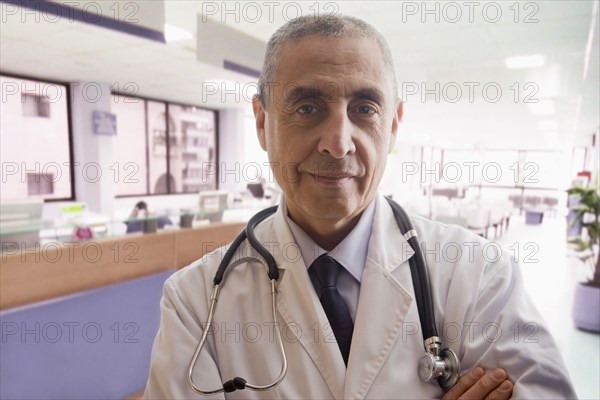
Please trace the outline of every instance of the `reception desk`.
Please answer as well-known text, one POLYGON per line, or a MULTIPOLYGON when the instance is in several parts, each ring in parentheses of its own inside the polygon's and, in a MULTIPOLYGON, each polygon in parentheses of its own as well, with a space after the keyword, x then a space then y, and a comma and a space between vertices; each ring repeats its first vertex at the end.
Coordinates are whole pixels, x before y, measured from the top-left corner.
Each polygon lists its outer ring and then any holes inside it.
POLYGON ((246 225, 241 222, 211 224, 196 228, 159 231, 151 234, 136 234, 82 242, 66 243, 50 243, 30 250, 14 246, 1 254, 0 279, 0 309, 6 309, 67 295, 169 270, 182 268, 207 253, 230 242, 246 225))
POLYGON ((0 356, 0 398, 22 399, 41 398, 98 398, 107 399, 140 398, 147 380, 152 344, 159 326, 159 303, 164 282, 174 271, 187 265, 209 252, 230 242, 246 225, 242 222, 212 224, 196 228, 163 230, 156 233, 136 234, 75 243, 49 243, 34 251, 11 248, 1 254, 0 279, 0 318, 2 322, 2 340, 0 356))

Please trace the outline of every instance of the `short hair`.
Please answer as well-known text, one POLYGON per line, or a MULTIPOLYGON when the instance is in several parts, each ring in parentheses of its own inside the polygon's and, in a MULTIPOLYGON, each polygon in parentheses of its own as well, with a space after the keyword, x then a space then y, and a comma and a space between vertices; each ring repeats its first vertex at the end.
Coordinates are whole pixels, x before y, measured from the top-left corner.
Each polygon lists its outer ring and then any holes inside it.
POLYGON ((393 59, 387 41, 373 26, 357 18, 341 15, 329 15, 325 16, 302 16, 291 20, 277 30, 271 37, 268 42, 264 61, 258 84, 258 91, 257 96, 265 110, 268 100, 268 88, 270 83, 274 82, 279 62, 280 51, 286 43, 311 36, 317 36, 323 38, 336 38, 343 37, 366 38, 375 40, 381 50, 384 60, 392 75, 394 88, 394 95, 398 94, 398 88, 393 59))
POLYGON ((140 202, 136 203, 135 208, 139 209, 140 210, 147 210, 147 203, 144 201, 138 201, 140 202))

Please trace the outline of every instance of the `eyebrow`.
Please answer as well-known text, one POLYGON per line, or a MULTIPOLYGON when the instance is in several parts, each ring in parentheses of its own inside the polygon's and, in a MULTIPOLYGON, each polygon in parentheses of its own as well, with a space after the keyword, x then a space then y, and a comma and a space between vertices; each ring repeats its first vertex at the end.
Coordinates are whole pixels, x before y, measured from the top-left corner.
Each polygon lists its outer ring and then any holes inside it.
POLYGON ((353 92, 352 95, 353 98, 367 99, 379 104, 383 104, 385 98, 384 93, 379 89, 374 87, 365 88, 359 89, 353 92))
MULTIPOLYGON (((325 84, 322 88, 317 86, 296 86, 284 94, 284 101, 287 103, 293 103, 305 99, 311 99, 315 100, 322 99, 332 99, 336 93, 336 89, 333 87, 325 84)), ((383 104, 385 98, 384 94, 380 89, 373 87, 365 87, 353 91, 350 95, 351 98, 365 99, 373 101, 379 104, 383 104)))

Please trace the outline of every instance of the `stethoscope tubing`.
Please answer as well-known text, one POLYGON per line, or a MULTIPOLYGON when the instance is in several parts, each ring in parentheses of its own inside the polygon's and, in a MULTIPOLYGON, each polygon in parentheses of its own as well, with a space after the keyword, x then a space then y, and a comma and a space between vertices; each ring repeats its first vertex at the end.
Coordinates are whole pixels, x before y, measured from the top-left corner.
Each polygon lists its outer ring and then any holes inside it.
POLYGON ((418 237, 409 217, 403 208, 389 198, 386 198, 393 211, 394 217, 402 233, 415 253, 409 260, 411 274, 419 315, 423 338, 437 337, 438 335, 433 304, 433 296, 431 292, 430 280, 421 247, 418 241, 418 237), (411 233, 410 237, 406 237, 407 233, 411 233))
MULTIPOLYGON (((193 370, 201 351, 204 346, 214 318, 214 313, 220 292, 220 284, 214 285, 213 291, 209 308, 209 312, 200 341, 196 347, 194 354, 188 367, 187 381, 192 390, 197 393, 203 395, 210 395, 225 392, 232 392, 236 390, 249 389, 257 391, 263 391, 268 390, 278 385, 284 378, 287 372, 288 367, 288 363, 278 322, 276 306, 277 281, 271 278, 271 308, 277 341, 277 345, 282 361, 282 366, 278 377, 271 383, 264 385, 256 385, 249 383, 244 379, 240 377, 236 377, 224 383, 222 387, 217 389, 209 390, 202 389, 195 385, 193 378, 193 370)), ((252 258, 255 260, 261 261, 260 259, 252 258)), ((247 259, 239 260, 246 261, 247 259)))

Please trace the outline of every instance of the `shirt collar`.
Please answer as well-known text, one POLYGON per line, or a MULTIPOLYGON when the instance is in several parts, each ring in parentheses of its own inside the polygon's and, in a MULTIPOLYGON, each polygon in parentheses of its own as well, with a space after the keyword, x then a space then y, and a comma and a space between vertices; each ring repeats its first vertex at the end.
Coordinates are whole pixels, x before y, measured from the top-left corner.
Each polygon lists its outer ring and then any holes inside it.
POLYGON ((353 229, 335 248, 328 252, 315 243, 313 239, 288 217, 286 201, 282 199, 281 206, 285 207, 284 211, 284 215, 293 237, 300 250, 304 263, 308 269, 315 259, 321 255, 327 253, 339 263, 360 283, 366 261, 368 250, 369 239, 371 235, 376 205, 375 199, 366 207, 362 214, 358 223, 353 229))

